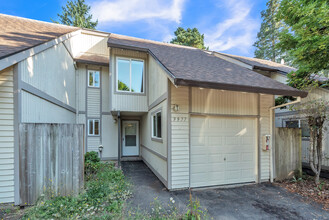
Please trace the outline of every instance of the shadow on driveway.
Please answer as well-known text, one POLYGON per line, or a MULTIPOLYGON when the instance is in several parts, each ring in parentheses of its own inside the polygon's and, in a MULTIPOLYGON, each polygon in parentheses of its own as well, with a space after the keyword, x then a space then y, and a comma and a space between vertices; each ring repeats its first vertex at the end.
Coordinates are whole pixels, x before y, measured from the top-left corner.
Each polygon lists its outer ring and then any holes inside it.
MULTIPOLYGON (((302 197, 296 194, 289 193, 284 189, 269 183, 247 185, 234 188, 208 189, 197 189, 192 190, 193 197, 199 200, 202 207, 207 209, 210 216, 216 219, 307 219, 329 219, 329 213, 322 209, 320 205, 316 203, 311 203, 304 201, 302 197)), ((128 179, 133 183, 133 196, 129 201, 132 207, 138 207, 145 210, 150 210, 150 204, 157 197, 160 202, 165 206, 169 204, 171 196, 174 199, 178 209, 184 212, 186 211, 189 197, 189 190, 172 191, 168 191, 161 182, 143 162, 123 162, 122 165, 123 170, 128 179)))

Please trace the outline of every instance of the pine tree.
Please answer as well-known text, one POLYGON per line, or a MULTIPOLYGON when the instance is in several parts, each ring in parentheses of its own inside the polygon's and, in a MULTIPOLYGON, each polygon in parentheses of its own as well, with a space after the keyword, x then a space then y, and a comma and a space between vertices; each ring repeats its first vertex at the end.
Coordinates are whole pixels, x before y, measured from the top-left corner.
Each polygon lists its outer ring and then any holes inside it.
POLYGON ((204 34, 200 34, 200 33, 197 28, 190 29, 190 28, 185 29, 181 27, 178 27, 176 31, 174 33, 176 37, 172 39, 170 43, 188 46, 195 47, 201 49, 206 49, 208 50, 210 48, 204 46, 204 34))
POLYGON ((92 16, 89 12, 91 7, 86 4, 85 5, 85 0, 79 0, 75 1, 69 0, 65 6, 66 7, 62 6, 62 14, 57 14, 59 18, 59 23, 58 21, 54 21, 52 22, 64 24, 66 25, 78 27, 91 29, 95 29, 98 23, 97 19, 94 23, 92 20, 92 16))
POLYGON ((278 11, 280 4, 280 0, 270 0, 266 3, 267 9, 261 12, 262 21, 260 30, 257 35, 257 41, 253 44, 256 48, 254 54, 256 58, 259 58, 269 60, 276 62, 280 62, 282 58, 288 58, 283 54, 282 54, 280 50, 275 47, 279 40, 278 36, 281 30, 285 28, 283 22, 276 19, 276 15, 278 11))

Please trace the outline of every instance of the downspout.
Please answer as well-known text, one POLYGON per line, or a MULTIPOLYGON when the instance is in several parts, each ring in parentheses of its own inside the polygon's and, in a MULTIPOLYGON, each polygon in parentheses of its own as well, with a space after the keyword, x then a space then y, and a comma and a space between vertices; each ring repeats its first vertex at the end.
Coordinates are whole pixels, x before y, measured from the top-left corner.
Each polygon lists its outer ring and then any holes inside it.
POLYGON ((274 140, 275 136, 273 126, 273 114, 275 109, 283 107, 294 104, 300 103, 301 101, 301 97, 297 97, 297 100, 292 102, 286 103, 281 105, 270 107, 270 124, 271 142, 271 147, 269 148, 270 158, 270 181, 272 184, 273 180, 273 147, 275 143, 274 140))
POLYGON ((121 166, 121 142, 122 144, 121 139, 121 121, 120 112, 119 110, 117 114, 118 122, 117 120, 118 126, 118 163, 117 165, 119 169, 121 166))

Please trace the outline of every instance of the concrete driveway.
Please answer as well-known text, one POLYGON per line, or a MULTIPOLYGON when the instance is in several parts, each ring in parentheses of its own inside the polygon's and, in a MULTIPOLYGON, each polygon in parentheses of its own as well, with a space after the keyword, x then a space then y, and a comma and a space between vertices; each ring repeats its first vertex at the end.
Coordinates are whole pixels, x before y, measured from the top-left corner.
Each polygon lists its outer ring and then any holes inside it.
MULTIPOLYGON (((286 190, 268 183, 263 184, 258 184, 248 185, 232 188, 224 188, 196 190, 192 190, 192 195, 200 201, 202 207, 207 209, 210 216, 215 219, 306 219, 329 219, 329 213, 323 210, 319 204, 306 202, 301 196, 287 192, 286 190)), ((171 196, 174 199, 177 206, 181 211, 186 211, 189 197, 189 191, 187 190, 169 192, 165 187, 149 169, 143 162, 123 162, 122 166, 125 174, 131 181, 134 185, 133 190, 133 197, 129 200, 131 207, 138 207, 149 211, 151 202, 157 197, 159 201, 165 205, 169 204, 171 196)))

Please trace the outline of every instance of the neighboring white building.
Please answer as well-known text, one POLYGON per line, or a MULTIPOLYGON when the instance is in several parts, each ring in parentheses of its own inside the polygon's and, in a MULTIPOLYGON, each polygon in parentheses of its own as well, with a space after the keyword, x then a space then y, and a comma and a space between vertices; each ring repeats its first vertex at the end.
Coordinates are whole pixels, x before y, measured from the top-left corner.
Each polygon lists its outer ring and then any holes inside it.
POLYGON ((75 123, 84 124, 86 129, 86 151, 98 151, 100 144, 104 147, 102 155, 103 160, 142 159, 169 190, 187 188, 239 183, 268 181, 270 177, 270 152, 262 150, 261 141, 263 135, 273 135, 271 126, 270 107, 274 106, 274 95, 288 95, 305 97, 307 93, 299 91, 256 72, 199 49, 60 25, 0 14, 0 43, 0 203, 14 202, 19 205, 19 137, 18 124, 23 123, 75 123))

